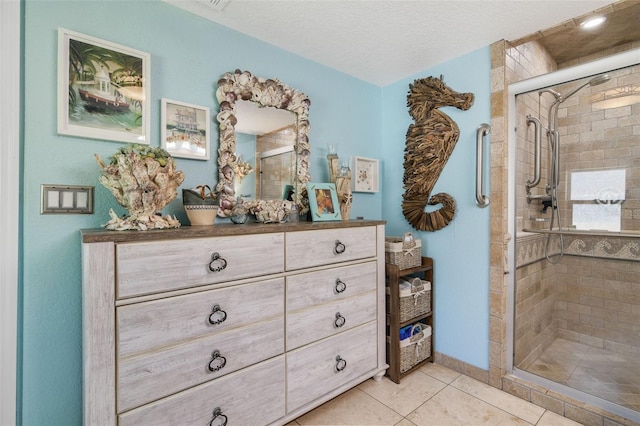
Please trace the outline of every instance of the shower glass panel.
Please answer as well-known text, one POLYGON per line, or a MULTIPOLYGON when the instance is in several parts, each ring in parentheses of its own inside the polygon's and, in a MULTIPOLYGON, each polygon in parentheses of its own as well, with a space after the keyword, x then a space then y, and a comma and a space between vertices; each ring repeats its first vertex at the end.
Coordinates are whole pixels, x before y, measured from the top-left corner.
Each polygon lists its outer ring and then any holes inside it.
POLYGON ((640 418, 640 65, 609 71, 606 76, 593 76, 516 96, 517 117, 515 219, 516 226, 513 367, 615 405, 631 417, 640 418), (536 149, 535 120, 540 122, 540 150, 536 149), (526 184, 534 181, 535 165, 539 164, 539 183, 531 187, 526 184))
POLYGON ((263 152, 260 155, 259 178, 256 182, 258 186, 256 191, 258 198, 267 200, 272 199, 281 199, 286 198, 288 188, 293 189, 293 185, 295 174, 295 153, 292 147, 285 147, 263 152))

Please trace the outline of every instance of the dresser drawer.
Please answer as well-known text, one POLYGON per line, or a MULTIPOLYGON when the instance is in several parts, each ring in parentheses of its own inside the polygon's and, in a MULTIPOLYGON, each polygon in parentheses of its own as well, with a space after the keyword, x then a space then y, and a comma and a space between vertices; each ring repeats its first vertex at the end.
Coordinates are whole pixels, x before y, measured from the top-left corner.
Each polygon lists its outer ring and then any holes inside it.
MULTIPOLYGON (((283 396, 285 392, 285 369, 284 356, 275 358, 177 394, 119 415, 119 426, 168 425, 209 425, 213 418, 214 408, 220 408, 229 425, 256 425, 272 423, 285 415, 285 404, 283 396)), ((214 424, 222 424, 223 417, 219 417, 214 424)))
POLYGON ((372 322, 352 330, 294 351, 287 354, 287 411, 291 412, 319 397, 364 374, 377 367, 377 344, 376 323, 372 322), (344 360, 344 365, 339 359, 344 360), (337 370, 343 368, 341 372, 337 370))
POLYGON ((286 344, 287 351, 298 347, 353 328, 365 323, 376 319, 377 305, 376 291, 371 291, 356 296, 295 311, 287 311, 286 320, 286 327, 287 331, 286 344))
POLYGON ((357 227, 355 228, 343 228, 292 232, 286 233, 286 267, 288 271, 340 262, 367 258, 376 256, 376 227, 357 227))
POLYGON ((310 306, 336 301, 362 293, 375 290, 377 286, 377 266, 375 261, 363 264, 333 268, 319 271, 294 275, 287 277, 287 311, 293 311, 306 308, 310 306))
POLYGON ((118 307, 116 312, 118 345, 118 354, 120 358, 147 351, 240 327, 264 321, 268 319, 284 316, 284 277, 271 280, 201 292, 118 307))
POLYGON ((284 271, 284 233, 270 233, 238 236, 119 244, 116 249, 117 297, 123 298, 208 284, 212 284, 265 275, 284 271), (216 253, 220 256, 219 260, 212 262, 212 257, 216 253), (220 268, 224 265, 224 269, 211 272, 210 268, 220 268))
POLYGON ((119 413, 172 394, 232 372, 269 358, 282 354, 284 350, 284 320, 282 316, 277 318, 247 326, 230 330, 183 344, 120 359, 117 371, 117 405, 119 413), (220 356, 214 356, 217 350, 220 356))

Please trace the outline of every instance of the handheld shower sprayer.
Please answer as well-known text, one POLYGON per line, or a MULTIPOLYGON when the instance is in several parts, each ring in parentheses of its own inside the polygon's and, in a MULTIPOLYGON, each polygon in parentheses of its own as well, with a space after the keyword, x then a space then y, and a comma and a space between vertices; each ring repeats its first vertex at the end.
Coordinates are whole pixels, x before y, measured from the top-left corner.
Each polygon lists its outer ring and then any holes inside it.
MULTIPOLYGON (((545 93, 550 93, 555 99, 549 108, 548 113, 548 124, 547 135, 550 147, 550 155, 549 178, 545 190, 550 199, 542 202, 542 213, 546 213, 547 209, 551 206, 551 216, 549 228, 552 231, 556 222, 558 231, 562 231, 560 212, 558 208, 558 189, 560 182, 560 135, 558 131, 558 110, 561 104, 582 89, 588 86, 596 86, 604 83, 610 80, 609 74, 601 74, 590 79, 590 80, 564 95, 550 88, 543 89, 538 92, 539 96, 545 93)), ((549 250, 551 234, 547 234, 547 239, 545 247, 545 255, 548 261, 552 263, 558 263, 562 258, 564 254, 564 242, 562 232, 559 236, 560 251, 558 255, 549 255, 549 250)))
POLYGON ((585 87, 590 86, 596 86, 604 83, 610 80, 609 74, 602 74, 597 76, 596 76, 567 94, 563 95, 552 89, 543 89, 538 92, 539 94, 546 93, 551 93, 555 98, 557 103, 561 103, 565 101, 572 96, 585 87))

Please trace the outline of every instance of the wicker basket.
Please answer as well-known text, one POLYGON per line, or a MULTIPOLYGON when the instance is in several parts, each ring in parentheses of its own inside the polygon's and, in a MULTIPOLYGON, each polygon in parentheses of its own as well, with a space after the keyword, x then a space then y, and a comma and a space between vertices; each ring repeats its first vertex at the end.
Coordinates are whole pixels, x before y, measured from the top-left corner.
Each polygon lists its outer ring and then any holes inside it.
MULTIPOLYGON (((431 283, 416 277, 415 278, 399 279, 399 310, 400 322, 404 322, 413 318, 430 312, 431 308, 431 283)), ((390 300, 387 296, 387 312, 390 312, 390 300)), ((389 294, 390 290, 388 286, 385 293, 389 294)))
POLYGON ((431 356, 431 346, 432 330, 430 326, 416 322, 412 329, 411 336, 406 339, 400 341, 400 373, 404 373, 413 367, 431 356))
POLYGON ((411 233, 407 233, 402 237, 385 237, 385 262, 391 264, 397 265, 400 270, 416 267, 421 265, 421 240, 416 240, 411 233))

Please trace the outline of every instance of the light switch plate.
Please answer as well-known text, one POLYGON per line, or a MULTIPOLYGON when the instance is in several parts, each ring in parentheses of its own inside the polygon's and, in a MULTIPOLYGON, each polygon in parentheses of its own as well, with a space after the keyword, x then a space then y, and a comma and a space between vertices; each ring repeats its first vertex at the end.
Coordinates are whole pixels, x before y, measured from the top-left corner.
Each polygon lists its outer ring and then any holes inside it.
POLYGON ((41 184, 41 214, 93 214, 94 186, 57 185, 41 184))

